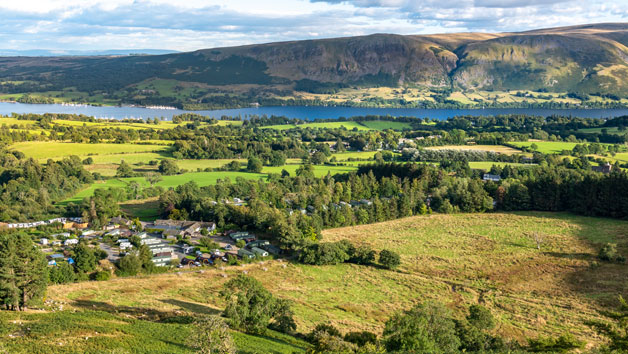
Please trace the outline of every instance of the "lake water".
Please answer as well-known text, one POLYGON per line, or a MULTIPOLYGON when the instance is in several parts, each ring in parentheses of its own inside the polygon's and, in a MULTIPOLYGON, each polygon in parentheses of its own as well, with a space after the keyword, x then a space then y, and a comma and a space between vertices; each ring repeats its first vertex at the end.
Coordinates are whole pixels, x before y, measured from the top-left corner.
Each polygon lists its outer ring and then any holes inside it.
POLYGON ((15 113, 32 113, 36 114, 55 113, 82 114, 99 118, 111 118, 115 119, 134 118, 147 118, 162 117, 170 119, 175 115, 188 112, 192 112, 215 118, 219 118, 223 116, 240 116, 244 118, 252 116, 272 115, 303 119, 332 119, 342 117, 373 115, 407 116, 411 117, 445 119, 459 115, 488 116, 502 114, 524 114, 542 116, 558 115, 573 116, 585 118, 610 118, 619 116, 628 115, 628 109, 546 109, 524 108, 520 109, 510 108, 466 109, 426 109, 404 108, 365 108, 343 107, 299 106, 282 106, 218 110, 188 111, 176 109, 166 109, 131 107, 119 107, 69 106, 58 104, 28 104, 5 102, 0 102, 0 115, 8 115, 15 113))

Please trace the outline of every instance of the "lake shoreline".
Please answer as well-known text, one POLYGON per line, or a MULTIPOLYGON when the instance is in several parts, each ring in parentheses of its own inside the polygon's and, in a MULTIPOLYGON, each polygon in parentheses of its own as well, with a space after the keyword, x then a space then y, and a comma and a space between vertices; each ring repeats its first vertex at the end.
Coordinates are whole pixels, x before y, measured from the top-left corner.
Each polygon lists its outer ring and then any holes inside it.
POLYGON ((489 116, 515 114, 538 116, 550 116, 554 115, 579 117, 584 118, 611 118, 628 115, 628 109, 624 108, 610 109, 588 108, 558 109, 524 108, 472 108, 458 109, 436 108, 377 108, 330 106, 263 106, 231 109, 195 111, 176 109, 169 107, 146 108, 134 106, 106 106, 47 104, 33 104, 0 102, 0 115, 9 116, 13 113, 20 114, 67 114, 84 115, 102 119, 135 119, 160 118, 164 120, 171 120, 173 116, 188 113, 194 113, 218 119, 225 117, 239 117, 243 119, 266 116, 281 116, 306 120, 325 119, 335 119, 362 116, 385 116, 426 118, 443 120, 458 116, 489 116))

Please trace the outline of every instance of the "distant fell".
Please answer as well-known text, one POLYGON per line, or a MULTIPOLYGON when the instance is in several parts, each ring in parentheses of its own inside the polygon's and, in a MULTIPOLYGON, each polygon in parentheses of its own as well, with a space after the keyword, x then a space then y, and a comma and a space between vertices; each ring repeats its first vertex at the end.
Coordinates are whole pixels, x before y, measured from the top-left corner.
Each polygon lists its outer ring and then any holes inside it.
MULTIPOLYGON (((605 23, 545 29, 514 33, 461 33, 426 35, 375 34, 366 36, 296 41, 207 49, 191 52, 156 55, 131 55, 127 52, 108 51, 108 56, 0 57, 0 92, 15 94, 58 91, 71 89, 89 93, 90 97, 101 94, 113 102, 184 105, 243 105, 271 100, 329 100, 338 104, 344 103, 330 96, 340 91, 355 90, 344 96, 345 103, 363 104, 378 101, 378 92, 366 100, 360 96, 359 89, 385 87, 418 92, 413 102, 446 103, 453 92, 461 92, 464 100, 490 100, 485 97, 475 98, 468 93, 519 90, 546 93, 562 93, 571 97, 594 95, 602 100, 628 98, 628 23, 605 23)), ((392 100, 401 104, 413 99, 398 92, 392 100)))

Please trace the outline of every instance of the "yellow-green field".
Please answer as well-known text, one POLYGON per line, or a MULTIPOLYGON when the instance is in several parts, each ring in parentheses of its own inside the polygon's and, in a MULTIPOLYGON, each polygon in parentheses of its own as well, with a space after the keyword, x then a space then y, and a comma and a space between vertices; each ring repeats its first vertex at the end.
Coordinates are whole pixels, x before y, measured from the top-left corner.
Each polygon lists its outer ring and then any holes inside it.
MULTIPOLYGON (((228 178, 235 182, 236 178, 253 179, 265 178, 267 176, 263 174, 241 172, 237 172, 219 171, 217 172, 193 172, 177 175, 167 176, 163 176, 161 181, 155 184, 155 186, 160 186, 164 188, 173 188, 192 181, 196 183, 200 186, 205 186, 215 184, 220 179, 224 180, 228 178)), ((143 187, 148 187, 149 184, 144 177, 132 177, 128 178, 114 178, 96 182, 82 190, 72 197, 65 200, 60 203, 79 202, 85 198, 93 195, 95 190, 101 188, 126 188, 132 182, 136 182, 143 187)))
POLYGON ((541 141, 528 141, 526 142, 513 142, 510 144, 520 147, 527 147, 529 148, 532 144, 536 144, 538 148, 535 150, 543 153, 550 154, 554 154, 562 152, 563 150, 567 150, 571 151, 578 143, 568 142, 563 142, 541 141))
POLYGON ((469 164, 470 168, 474 169, 489 170, 495 165, 496 166, 503 167, 507 166, 516 167, 528 167, 535 166, 532 164, 510 163, 503 162, 481 161, 471 161, 473 162, 469 162, 469 164))
POLYGON ((341 122, 319 122, 307 123, 296 125, 291 124, 275 125, 260 127, 263 129, 285 130, 297 128, 303 129, 310 128, 318 128, 335 129, 344 128, 348 130, 356 129, 361 131, 374 130, 382 131, 385 130, 401 130, 412 129, 412 125, 406 122, 390 121, 382 121, 378 120, 376 121, 371 121, 357 122, 353 121, 341 122))
POLYGON ((396 311, 406 309, 419 302, 433 299, 444 303, 460 317, 469 305, 482 301, 497 318, 497 332, 514 339, 569 333, 592 344, 599 344, 601 340, 585 321, 602 318, 599 310, 616 304, 616 296, 628 292, 628 270, 625 265, 600 262, 595 258, 603 242, 617 242, 621 251, 626 252, 628 223, 624 221, 583 217, 560 213, 497 213, 418 216, 383 223, 328 230, 323 233, 324 241, 350 240, 358 245, 368 245, 377 250, 390 249, 398 252, 403 259, 399 271, 389 271, 375 267, 346 264, 331 266, 310 266, 277 261, 198 272, 185 272, 55 286, 49 288, 48 299, 65 302, 69 308, 82 309, 85 304, 100 304, 116 309, 131 307, 144 311, 172 312, 199 309, 218 311, 224 306, 217 293, 223 283, 245 270, 278 296, 292 301, 299 330, 305 332, 322 322, 334 324, 344 332, 365 329, 380 333, 387 318, 396 311), (531 236, 537 232, 543 239, 540 251, 531 236))
POLYGON ((447 145, 443 146, 438 146, 426 147, 426 149, 435 150, 459 150, 482 151, 487 151, 505 154, 510 155, 522 152, 521 151, 507 146, 499 145, 447 145))
POLYGON ((372 130, 357 122, 351 121, 345 122, 325 122, 311 123, 307 123, 296 125, 287 124, 281 125, 275 125, 265 126, 261 129, 268 129, 285 130, 297 128, 303 129, 310 128, 314 128, 337 129, 344 128, 348 130, 356 129, 362 131, 372 130))
POLYGON ((103 155, 122 154, 144 152, 155 152, 168 150, 169 146, 146 144, 115 144, 101 143, 97 144, 81 143, 51 142, 21 142, 11 145, 10 149, 19 151, 23 153, 28 157, 38 160, 57 159, 73 155, 87 156, 90 155, 103 155))

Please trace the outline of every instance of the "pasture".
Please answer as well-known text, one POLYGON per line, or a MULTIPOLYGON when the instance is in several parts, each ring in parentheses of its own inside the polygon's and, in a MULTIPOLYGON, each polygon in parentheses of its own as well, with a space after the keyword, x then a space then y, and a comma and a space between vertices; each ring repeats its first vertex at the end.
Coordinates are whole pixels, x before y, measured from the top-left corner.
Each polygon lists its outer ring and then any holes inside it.
MULTIPOLYGON (((356 171, 358 167, 350 166, 339 166, 317 165, 313 165, 313 172, 316 177, 323 177, 329 173, 332 175, 339 173, 346 173, 356 171)), ((285 170, 289 172, 291 176, 295 176, 297 169, 302 165, 286 165, 282 166, 264 167, 262 173, 270 174, 272 173, 281 174, 282 171, 285 170)))
POLYGON ((553 336, 569 333, 590 343, 599 343, 600 339, 585 321, 602 318, 599 310, 616 304, 617 295, 628 292, 628 285, 625 281, 628 271, 624 265, 600 262, 596 256, 603 242, 618 242, 620 250, 625 251, 627 243, 628 225, 625 221, 583 217, 560 213, 526 212, 522 213, 468 214, 418 216, 382 223, 327 230, 323 234, 323 242, 347 239, 359 245, 367 245, 376 250, 391 249, 401 254, 402 264, 398 271, 348 264, 313 266, 277 261, 227 268, 223 271, 211 268, 202 273, 192 271, 130 278, 120 278, 105 282, 87 282, 49 287, 48 299, 67 303, 68 307, 80 310, 84 304, 102 304, 116 309, 135 308, 143 312, 214 311, 224 305, 218 296, 221 284, 245 270, 278 296, 292 301, 299 331, 306 332, 321 322, 334 324, 344 332, 365 329, 381 334, 384 322, 395 312, 431 299, 443 302, 460 317, 470 304, 481 302, 497 317, 497 333, 521 341, 526 337, 553 336), (544 239, 539 251, 532 236, 535 231, 544 239))
POLYGON ((427 147, 424 149, 437 150, 459 150, 480 151, 484 151, 500 153, 508 155, 518 154, 522 151, 507 146, 499 145, 446 145, 444 146, 435 146, 427 147))
POLYGON ((28 157, 45 162, 48 159, 58 159, 72 155, 79 155, 83 157, 94 155, 103 155, 126 154, 144 152, 162 152, 166 151, 170 148, 164 145, 142 144, 115 144, 101 143, 97 144, 83 143, 57 142, 47 142, 31 141, 29 142, 21 142, 10 145, 10 149, 22 152, 28 157))
POLYGON ((542 141, 529 141, 525 142, 515 142, 509 143, 519 147, 525 147, 530 148, 531 144, 536 144, 538 148, 535 150, 542 153, 549 154, 556 154, 560 153, 564 150, 568 150, 571 151, 579 143, 569 142, 564 142, 542 141))
MULTIPOLYGON (((23 313, 0 311, 0 320, 4 324, 2 332, 3 338, 0 344, 2 352, 19 354, 46 353, 153 353, 163 354, 195 352, 190 344, 188 338, 194 328, 192 323, 197 313, 214 314, 216 310, 206 307, 198 306, 194 315, 190 314, 183 315, 172 312, 161 312, 130 306, 114 306, 94 301, 82 300, 74 303, 81 303, 82 310, 76 311, 32 311, 23 313)), ((303 353, 309 345, 304 342, 271 330, 264 336, 255 336, 233 331, 231 333, 239 354, 262 354, 271 353, 282 354, 303 353)))
POLYGON ((305 123, 296 125, 291 124, 275 125, 261 127, 261 129, 268 129, 285 130, 298 128, 301 129, 313 128, 328 129, 339 129, 343 128, 349 130, 356 129, 360 131, 377 130, 377 131, 392 130, 408 130, 412 129, 412 125, 410 123, 397 121, 374 120, 372 121, 363 121, 359 122, 355 121, 337 122, 339 121, 305 123))
POLYGON ((536 165, 532 164, 510 163, 504 162, 480 161, 470 161, 469 164, 470 168, 475 169, 479 169, 487 171, 491 169, 493 165, 495 165, 501 167, 509 166, 514 167, 528 167, 534 166, 536 165))
POLYGON ((357 122, 351 121, 342 122, 334 121, 331 122, 325 122, 307 123, 296 125, 289 124, 277 125, 273 125, 261 127, 261 129, 265 129, 286 130, 298 128, 301 129, 313 128, 328 129, 343 129, 351 130, 356 129, 360 131, 372 130, 357 122))
MULTIPOLYGON (((175 187, 192 181, 196 183, 201 187, 214 184, 220 179, 224 180, 228 178, 234 181, 238 178, 251 179, 257 179, 266 177, 266 175, 253 173, 241 172, 234 172, 221 171, 217 172, 193 172, 169 176, 163 176, 161 181, 155 184, 166 189, 175 187)), ((94 191, 101 188, 126 188, 131 182, 135 182, 144 187, 148 187, 149 184, 144 177, 132 177, 128 178, 114 178, 103 181, 96 182, 82 190, 72 197, 60 202, 66 204, 70 202, 79 202, 85 198, 93 195, 94 191)))

